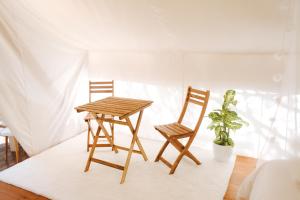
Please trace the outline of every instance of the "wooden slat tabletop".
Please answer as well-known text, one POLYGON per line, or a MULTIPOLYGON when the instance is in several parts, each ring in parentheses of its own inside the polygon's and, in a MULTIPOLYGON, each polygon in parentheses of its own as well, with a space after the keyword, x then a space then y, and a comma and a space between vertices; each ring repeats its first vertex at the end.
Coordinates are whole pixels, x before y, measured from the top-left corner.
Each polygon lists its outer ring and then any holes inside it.
POLYGON ((81 112, 85 111, 89 112, 93 112, 97 114, 101 114, 117 116, 121 119, 122 119, 131 115, 149 106, 153 103, 152 101, 136 99, 125 98, 119 97, 107 97, 107 98, 97 101, 82 105, 75 108, 77 112, 81 112))

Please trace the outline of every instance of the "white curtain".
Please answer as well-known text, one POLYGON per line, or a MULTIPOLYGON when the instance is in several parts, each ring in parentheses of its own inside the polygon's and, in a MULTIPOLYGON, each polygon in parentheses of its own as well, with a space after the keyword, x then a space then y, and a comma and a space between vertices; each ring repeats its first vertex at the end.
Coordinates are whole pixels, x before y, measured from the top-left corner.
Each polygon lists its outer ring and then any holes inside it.
MULTIPOLYGON (((189 0, 184 2, 173 0, 162 1, 150 0, 113 1, 97 0, 20 0, 16 1, 0 0, 1 30, 1 67, 6 74, 1 73, 1 99, 0 112, 19 137, 24 148, 33 154, 77 133, 81 129, 82 121, 72 108, 82 102, 87 92, 85 85, 79 78, 87 62, 89 79, 98 80, 114 79, 116 83, 116 95, 154 100, 154 104, 145 112, 140 133, 143 138, 162 139, 153 129, 153 125, 177 120, 187 86, 211 89, 212 95, 207 112, 219 107, 226 89, 237 89, 238 111, 250 124, 233 135, 236 144, 235 148, 237 153, 266 159, 299 156, 299 88, 296 92, 296 81, 299 77, 299 70, 295 62, 295 31, 291 31, 296 25, 294 11, 296 1, 290 0, 271 1, 267 0, 239 1, 234 0, 222 1, 215 0, 207 1, 199 1, 189 0), (34 117, 38 112, 43 112, 37 122, 34 117), (69 125, 65 122, 69 120, 73 122, 69 125), (89 51, 88 57, 84 48, 89 51), (59 76, 61 82, 56 82, 59 76), (42 139, 45 144, 39 143, 42 139)), ((205 118, 194 144, 206 148, 211 148, 214 134, 206 129, 209 120, 205 118)), ((190 108, 184 123, 191 125, 195 118, 195 110, 190 108)))
MULTIPOLYGON (((286 158, 299 156, 299 103, 296 104, 296 94, 295 87, 297 79, 300 75, 296 73, 295 52, 295 1, 289 0, 285 1, 250 1, 245 8, 244 1, 235 1, 235 6, 214 1, 189 1, 183 6, 178 2, 166 4, 155 1, 148 1, 151 10, 149 14, 144 7, 140 7, 146 15, 145 17, 140 16, 136 18, 149 20, 149 16, 154 16, 158 25, 155 38, 159 32, 161 36, 157 39, 166 38, 154 51, 146 44, 137 50, 129 48, 125 50, 119 48, 115 49, 91 49, 89 70, 91 79, 117 79, 116 94, 133 97, 141 97, 154 100, 154 104, 146 112, 140 135, 147 138, 161 139, 152 128, 154 124, 171 122, 177 119, 183 102, 186 88, 190 85, 200 88, 210 88, 212 93, 207 112, 220 107, 223 95, 226 90, 232 88, 237 90, 238 111, 245 120, 251 125, 242 129, 233 135, 236 144, 235 149, 236 153, 264 159, 286 158), (162 44, 170 48, 163 49, 162 44)), ((214 134, 206 129, 209 120, 205 118, 194 144, 209 149, 211 148, 214 134)), ((190 125, 195 121, 196 111, 191 108, 185 120, 186 124, 190 125)), ((138 14, 133 11, 124 12, 130 8, 119 6, 125 18, 138 14), (124 13, 133 13, 128 16, 124 13)))
POLYGON ((0 57, 0 65, 1 69, 0 78, 1 83, 0 88, 0 115, 29 155, 33 155, 72 136, 81 132, 83 127, 82 121, 73 108, 80 103, 85 102, 87 94, 86 89, 87 81, 85 72, 88 59, 87 51, 76 48, 60 38, 48 25, 45 21, 41 21, 37 16, 30 12, 21 2, 15 1, 0 1, 0 38, 1 42, 0 57))
POLYGON ((286 15, 284 15, 284 20, 285 26, 282 32, 282 40, 281 38, 282 48, 273 56, 278 60, 283 60, 284 70, 282 75, 278 79, 282 79, 279 93, 275 95, 276 107, 274 110, 270 125, 270 134, 267 135, 265 140, 262 144, 258 157, 263 160, 267 160, 275 158, 279 159, 300 157, 300 103, 299 105, 300 97, 299 85, 297 86, 300 77, 299 70, 299 59, 297 62, 297 55, 299 57, 299 46, 300 8, 300 1, 291 0, 286 3, 284 8, 286 11, 286 15))

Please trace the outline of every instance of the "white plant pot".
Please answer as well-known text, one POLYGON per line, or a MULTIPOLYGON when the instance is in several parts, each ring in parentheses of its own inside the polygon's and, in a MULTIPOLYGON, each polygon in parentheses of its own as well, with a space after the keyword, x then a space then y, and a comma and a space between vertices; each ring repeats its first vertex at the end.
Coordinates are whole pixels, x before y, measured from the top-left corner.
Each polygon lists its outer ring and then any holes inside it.
POLYGON ((214 157, 215 160, 221 162, 228 162, 231 158, 233 151, 233 147, 229 146, 224 146, 213 143, 213 147, 214 157))

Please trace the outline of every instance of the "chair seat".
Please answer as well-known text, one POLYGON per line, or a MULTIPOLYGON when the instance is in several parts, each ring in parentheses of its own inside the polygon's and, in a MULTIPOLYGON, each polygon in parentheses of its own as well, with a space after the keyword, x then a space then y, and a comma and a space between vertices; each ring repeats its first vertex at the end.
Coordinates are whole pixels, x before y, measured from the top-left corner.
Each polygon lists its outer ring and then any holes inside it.
MULTIPOLYGON (((90 113, 89 113, 85 116, 84 120, 86 121, 90 120, 94 120, 95 119, 93 115, 90 113)), ((112 119, 115 117, 110 115, 105 115, 105 119, 112 119)))
POLYGON ((155 129, 162 133, 165 136, 169 138, 170 137, 180 137, 178 138, 186 137, 190 136, 193 132, 191 129, 183 125, 176 122, 176 123, 167 124, 165 125, 161 125, 155 126, 155 129))

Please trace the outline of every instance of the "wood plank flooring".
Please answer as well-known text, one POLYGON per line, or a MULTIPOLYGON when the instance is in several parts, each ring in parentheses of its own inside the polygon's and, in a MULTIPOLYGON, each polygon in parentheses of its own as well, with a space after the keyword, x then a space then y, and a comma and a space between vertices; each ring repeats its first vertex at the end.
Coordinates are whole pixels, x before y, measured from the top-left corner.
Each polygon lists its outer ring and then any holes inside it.
POLYGON ((47 200, 49 199, 44 197, 28 191, 17 187, 0 181, 0 199, 11 200, 47 200))
MULTIPOLYGON (((0 199, 7 200, 49 200, 46 198, 28 191, 9 184, 0 181, 0 199)), ((5 144, 1 144, 0 147, 0 171, 4 170, 15 165, 16 164, 15 153, 10 151, 9 147, 8 150, 8 159, 6 162, 5 157, 5 144)), ((28 158, 28 156, 21 146, 20 147, 20 163, 28 158)))
POLYGON ((224 196, 224 200, 235 200, 236 195, 239 188, 239 187, 244 179, 248 175, 255 169, 256 165, 257 159, 249 157, 243 156, 238 155, 236 158, 235 164, 230 180, 228 185, 227 190, 224 196))
MULTIPOLYGON (((6 162, 5 157, 5 144, 0 144, 0 171, 1 171, 10 167, 16 164, 15 153, 16 152, 11 152, 9 148, 8 149, 8 159, 6 162)), ((24 150, 23 150, 21 146, 20 147, 19 149, 20 153, 20 162, 27 159, 28 157, 28 156, 24 150)))

